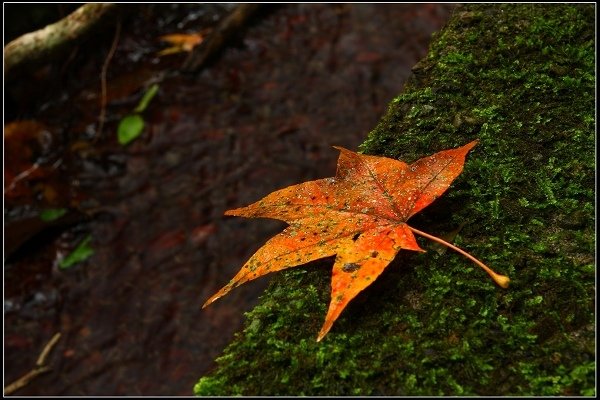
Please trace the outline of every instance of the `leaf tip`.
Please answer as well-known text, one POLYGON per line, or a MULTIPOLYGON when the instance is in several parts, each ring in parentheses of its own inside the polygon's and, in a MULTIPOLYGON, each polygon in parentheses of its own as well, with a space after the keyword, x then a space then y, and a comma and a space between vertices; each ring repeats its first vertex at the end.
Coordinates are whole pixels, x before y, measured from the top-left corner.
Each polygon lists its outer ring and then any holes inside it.
POLYGON ((218 299, 223 296, 223 292, 222 294, 220 290, 219 292, 212 296, 202 305, 202 309, 206 308, 208 306, 218 299))
POLYGON ((322 332, 321 331, 317 337, 316 342, 320 342, 324 337, 326 335, 326 331, 325 333, 322 332))
POLYGON ((320 342, 327 334, 331 328, 333 324, 334 320, 333 320, 328 316, 317 337, 317 342, 320 342))
POLYGON ((469 151, 479 143, 479 139, 476 139, 472 141, 464 146, 462 147, 466 148, 467 151, 469 151))
POLYGON ((354 153, 354 152, 341 146, 334 146, 336 145, 332 146, 334 148, 340 151, 341 153, 348 152, 354 153))
POLYGON ((242 211, 242 210, 246 208, 247 207, 243 207, 241 208, 231 209, 224 212, 224 215, 229 216, 243 216, 242 211))
POLYGON ((210 299, 208 300, 202 305, 201 309, 204 309, 205 308, 213 302, 210 299))

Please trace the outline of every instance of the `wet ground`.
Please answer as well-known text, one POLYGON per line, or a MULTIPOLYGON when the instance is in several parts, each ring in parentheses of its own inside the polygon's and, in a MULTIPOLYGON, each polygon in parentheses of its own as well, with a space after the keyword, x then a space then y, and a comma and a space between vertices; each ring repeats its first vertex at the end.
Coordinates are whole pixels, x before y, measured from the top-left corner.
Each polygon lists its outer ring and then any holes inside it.
POLYGON ((213 25, 229 10, 228 5, 184 5, 139 6, 124 20, 108 70, 106 119, 101 133, 97 130, 100 111, 100 72, 114 38, 114 28, 32 77, 7 86, 7 122, 29 120, 34 122, 14 124, 5 130, 5 385, 30 371, 43 347, 57 331, 63 335, 47 360, 52 371, 36 378, 16 394, 23 395, 190 395, 197 379, 214 366, 213 362, 243 323, 243 313, 252 308, 269 281, 268 277, 247 283, 202 311, 200 305, 237 272, 245 260, 285 224, 275 221, 223 217, 223 211, 251 203, 280 187, 333 175, 338 154, 333 145, 356 149, 384 112, 387 103, 400 92, 412 66, 425 55, 431 33, 440 29, 451 13, 451 5, 290 4, 261 14, 215 62, 195 77, 177 73, 186 55, 155 56, 164 46, 157 37, 169 33, 194 31, 213 25), (159 92, 143 115, 146 127, 141 137, 126 147, 118 144, 115 133, 119 120, 132 111, 151 82, 159 83, 159 92), (93 256, 67 269, 59 269, 59 262, 90 234, 93 256), (41 209, 68 208, 67 215, 48 223, 39 219, 41 209))

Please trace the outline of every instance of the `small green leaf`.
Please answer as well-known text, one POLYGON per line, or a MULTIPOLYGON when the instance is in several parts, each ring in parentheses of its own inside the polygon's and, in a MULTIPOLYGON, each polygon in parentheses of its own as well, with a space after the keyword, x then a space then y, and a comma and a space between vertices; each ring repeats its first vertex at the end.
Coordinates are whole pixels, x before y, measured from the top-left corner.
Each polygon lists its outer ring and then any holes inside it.
POLYGON ((74 250, 67 256, 60 261, 59 264, 60 269, 67 269, 85 260, 91 256, 94 252, 93 248, 90 245, 91 239, 91 235, 89 235, 84 238, 74 250))
POLYGON ((118 140, 121 145, 127 145, 138 137, 141 133, 144 127, 144 121, 140 115, 134 114, 136 115, 129 115, 123 118, 120 122, 118 128, 118 140))
POLYGON ((158 88, 159 88, 158 84, 153 84, 145 93, 144 95, 135 109, 134 112, 139 113, 143 112, 147 107, 150 102, 156 94, 158 92, 158 88))
POLYGON ((48 222, 55 220, 61 217, 66 214, 67 210, 67 209, 63 208, 60 208, 56 209, 45 209, 41 211, 39 215, 41 220, 48 222))

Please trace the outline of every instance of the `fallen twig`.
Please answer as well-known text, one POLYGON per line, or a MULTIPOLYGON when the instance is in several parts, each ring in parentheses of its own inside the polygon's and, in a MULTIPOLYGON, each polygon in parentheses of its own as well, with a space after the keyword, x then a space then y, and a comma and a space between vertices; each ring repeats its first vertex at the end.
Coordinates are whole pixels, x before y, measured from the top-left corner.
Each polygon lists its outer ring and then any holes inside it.
POLYGON ((101 95, 100 110, 99 123, 97 131, 95 137, 98 138, 101 136, 103 130, 106 114, 107 90, 107 86, 106 77, 109 64, 116 50, 119 39, 121 27, 121 22, 120 19, 117 23, 114 39, 103 65, 100 76, 101 80, 101 95))
POLYGON ((56 333, 48 343, 44 347, 37 360, 34 368, 26 374, 20 378, 10 384, 4 388, 4 394, 9 395, 13 393, 27 385, 32 380, 39 375, 51 371, 51 368, 45 365, 46 359, 53 348, 61 337, 61 333, 56 333))
POLYGON ((38 64, 48 61, 70 46, 83 40, 105 17, 116 9, 116 5, 108 3, 90 3, 80 7, 75 11, 59 21, 44 28, 21 36, 7 44, 4 48, 4 71, 5 77, 15 71, 20 70, 24 67, 38 64))

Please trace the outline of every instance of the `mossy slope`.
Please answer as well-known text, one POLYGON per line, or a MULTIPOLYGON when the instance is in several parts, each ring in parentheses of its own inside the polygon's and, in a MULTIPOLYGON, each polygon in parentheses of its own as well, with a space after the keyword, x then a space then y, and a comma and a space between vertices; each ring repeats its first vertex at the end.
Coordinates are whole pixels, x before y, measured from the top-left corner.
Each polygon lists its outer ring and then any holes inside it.
POLYGON ((434 37, 428 57, 415 66, 414 76, 360 149, 364 152, 410 161, 478 138, 481 142, 468 156, 464 171, 445 195, 409 222, 416 227, 440 236, 462 226, 454 242, 513 280, 508 290, 496 287, 484 273, 465 258, 451 251, 439 253, 429 244, 422 242, 430 251, 423 254, 402 252, 377 281, 349 305, 328 335, 319 344, 315 341, 329 302, 330 259, 279 273, 254 310, 247 314, 247 325, 218 360, 218 367, 193 388, 199 395, 595 395, 594 240, 594 5, 535 4, 504 5, 471 5, 458 8, 445 29, 434 37))

